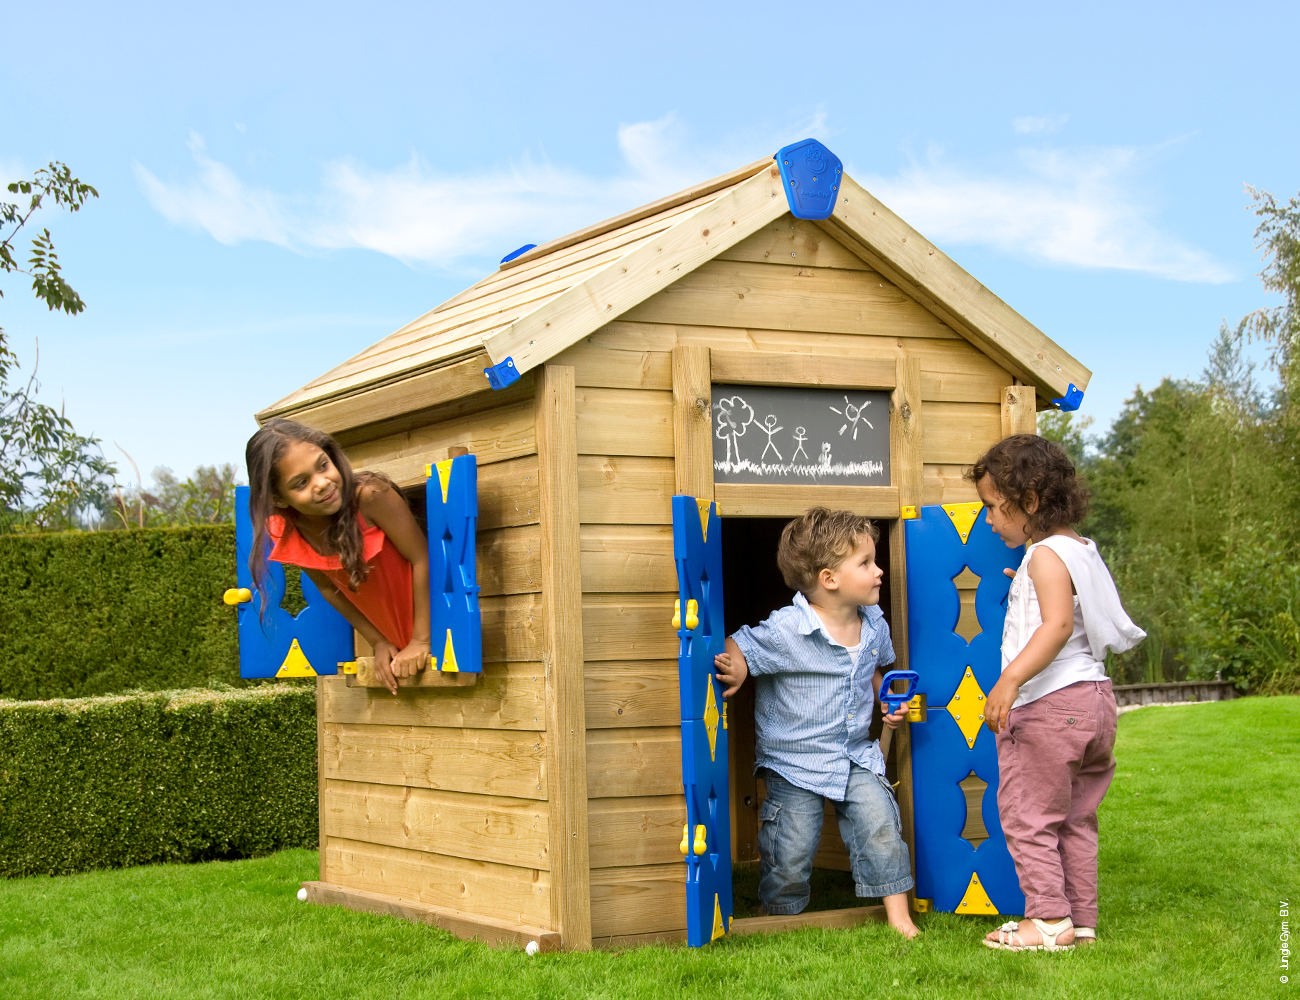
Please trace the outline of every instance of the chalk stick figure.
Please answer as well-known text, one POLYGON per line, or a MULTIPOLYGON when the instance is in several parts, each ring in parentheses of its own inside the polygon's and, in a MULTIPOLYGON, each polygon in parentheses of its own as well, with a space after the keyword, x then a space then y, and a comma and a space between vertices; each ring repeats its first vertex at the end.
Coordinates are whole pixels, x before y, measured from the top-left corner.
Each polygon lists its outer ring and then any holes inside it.
POLYGON ((773 414, 768 414, 765 418, 760 427, 767 435, 768 440, 761 457, 760 461, 766 460, 769 449, 776 453, 777 459, 783 461, 783 457, 772 440, 775 434, 784 428, 777 426, 777 417, 773 414))
POLYGON ((797 446, 796 450, 792 456, 792 461, 796 460, 801 454, 807 460, 808 456, 802 445, 807 439, 805 426, 797 426, 794 431, 793 438, 797 446))

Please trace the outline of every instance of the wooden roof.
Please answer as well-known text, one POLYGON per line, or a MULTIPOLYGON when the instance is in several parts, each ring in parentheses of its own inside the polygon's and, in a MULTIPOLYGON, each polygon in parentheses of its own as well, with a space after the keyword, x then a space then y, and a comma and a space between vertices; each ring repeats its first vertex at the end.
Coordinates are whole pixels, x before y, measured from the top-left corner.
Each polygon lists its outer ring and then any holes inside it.
MULTIPOLYGON (((258 420, 290 415, 335 428, 382 420, 482 390, 488 383, 482 369, 511 358, 520 374, 533 369, 790 210, 774 160, 765 159, 690 189, 538 247, 506 263, 494 273, 260 412, 258 420)), ((1070 384, 1086 389, 1090 372, 845 174, 831 219, 819 223, 867 263, 1046 398, 1064 396, 1070 384)))

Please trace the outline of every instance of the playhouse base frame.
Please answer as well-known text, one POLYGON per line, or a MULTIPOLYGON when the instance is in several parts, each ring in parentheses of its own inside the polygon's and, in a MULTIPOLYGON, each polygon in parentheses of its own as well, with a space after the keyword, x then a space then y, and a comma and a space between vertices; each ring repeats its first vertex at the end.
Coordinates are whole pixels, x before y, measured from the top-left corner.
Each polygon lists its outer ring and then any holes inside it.
POLYGON ((317 881, 302 882, 309 902, 325 905, 335 905, 358 911, 395 916, 414 922, 435 926, 465 940, 476 940, 494 946, 524 948, 534 940, 542 952, 558 951, 563 947, 560 933, 527 926, 508 923, 477 915, 461 913, 413 901, 397 899, 379 894, 317 881))

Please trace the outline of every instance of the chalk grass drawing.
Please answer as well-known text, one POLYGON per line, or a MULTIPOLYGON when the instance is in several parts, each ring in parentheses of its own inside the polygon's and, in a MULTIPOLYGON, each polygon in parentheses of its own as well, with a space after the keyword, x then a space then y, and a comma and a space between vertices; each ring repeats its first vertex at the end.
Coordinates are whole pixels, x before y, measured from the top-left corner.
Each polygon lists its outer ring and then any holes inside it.
POLYGON ((846 422, 839 428, 839 434, 843 435, 846 429, 852 425, 853 431, 852 435, 853 440, 857 441, 858 426, 859 422, 866 424, 868 428, 874 429, 874 425, 868 421, 862 415, 866 408, 871 405, 871 400, 866 400, 859 406, 851 405, 848 395, 844 395, 845 407, 843 412, 831 405, 829 409, 842 417, 846 422))
MULTIPOLYGON (((753 409, 743 396, 738 394, 719 400, 714 407, 717 416, 716 437, 725 443, 725 458, 714 460, 715 472, 730 475, 745 473, 764 479, 798 478, 803 481, 839 478, 881 477, 885 473, 884 461, 878 459, 864 458, 835 461, 831 442, 823 441, 816 460, 810 459, 803 445, 808 441, 808 430, 803 424, 795 427, 791 436, 794 446, 791 460, 785 461, 777 442, 777 435, 785 429, 778 414, 768 413, 761 422, 757 420, 753 409), (751 424, 766 436, 766 444, 758 461, 742 458, 740 450, 740 441, 751 424), (776 461, 768 461, 769 454, 775 454, 776 461)), ((828 407, 845 421, 838 431, 842 437, 851 427, 854 442, 861 424, 875 428, 862 414, 871 403, 868 399, 857 406, 845 395, 844 410, 828 407)))

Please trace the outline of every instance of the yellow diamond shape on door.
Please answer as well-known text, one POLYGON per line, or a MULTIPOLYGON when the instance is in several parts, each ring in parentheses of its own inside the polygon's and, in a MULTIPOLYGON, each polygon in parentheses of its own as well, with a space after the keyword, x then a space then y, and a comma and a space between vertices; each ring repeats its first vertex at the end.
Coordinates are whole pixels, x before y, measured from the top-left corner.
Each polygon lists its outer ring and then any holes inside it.
POLYGON ((985 694, 974 677, 971 667, 967 666, 964 676, 947 708, 963 734, 969 747, 973 749, 980 728, 984 721, 985 694))
POLYGON ((716 760, 716 752, 717 732, 720 716, 717 708, 711 680, 706 677, 705 682, 707 688, 706 705, 703 717, 709 737, 711 759, 716 760))

